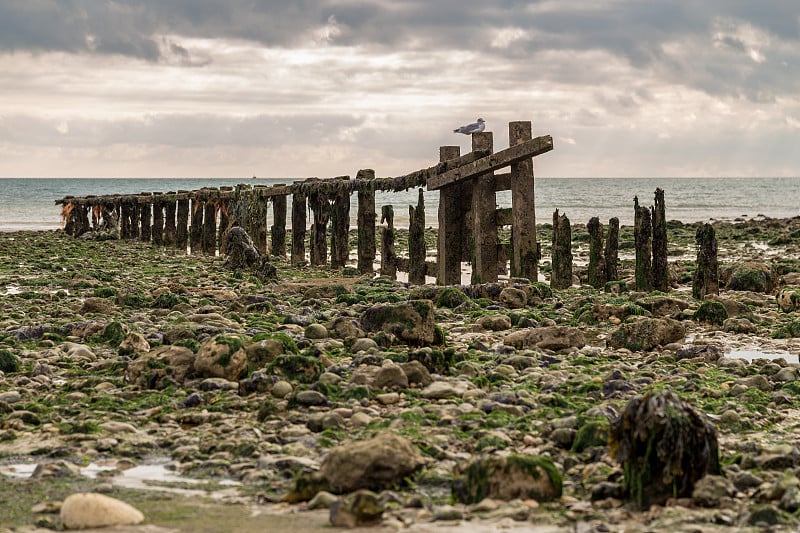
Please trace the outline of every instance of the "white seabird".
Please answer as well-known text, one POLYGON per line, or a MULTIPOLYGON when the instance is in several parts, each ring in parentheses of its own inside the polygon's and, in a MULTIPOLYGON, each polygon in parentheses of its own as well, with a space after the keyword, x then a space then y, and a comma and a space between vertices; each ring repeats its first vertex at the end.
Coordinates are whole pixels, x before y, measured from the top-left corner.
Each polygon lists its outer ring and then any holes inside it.
POLYGON ((454 133, 461 133, 466 135, 470 135, 479 132, 483 132, 485 128, 485 122, 483 118, 478 118, 477 122, 454 129, 454 133))

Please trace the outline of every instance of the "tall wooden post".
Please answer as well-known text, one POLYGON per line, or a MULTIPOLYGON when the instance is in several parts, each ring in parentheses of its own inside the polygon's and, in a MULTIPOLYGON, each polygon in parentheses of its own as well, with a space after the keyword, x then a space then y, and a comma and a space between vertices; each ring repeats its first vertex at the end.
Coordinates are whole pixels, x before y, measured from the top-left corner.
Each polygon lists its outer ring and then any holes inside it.
POLYGON ((268 200, 260 194, 263 187, 255 187, 252 193, 250 201, 247 210, 248 220, 246 228, 251 237, 255 246, 263 256, 267 253, 267 226, 268 200))
POLYGON ((190 250, 192 254, 200 254, 202 247, 202 233, 204 213, 203 200, 198 197, 200 191, 195 191, 191 200, 191 225, 189 230, 190 244, 190 250))
POLYGON ((131 234, 131 203, 127 197, 122 197, 120 201, 121 210, 120 229, 120 239, 129 239, 131 234))
POLYGON ((232 204, 233 188, 229 186, 222 186, 218 189, 220 190, 219 205, 219 219, 217 240, 218 244, 218 250, 220 255, 224 255, 226 252, 226 245, 225 240, 228 229, 232 226, 231 221, 230 212, 232 204))
POLYGON ((165 246, 174 247, 176 243, 176 207, 175 192, 168 192, 164 199, 166 199, 165 208, 164 242, 165 246))
POLYGON ((394 241, 393 206, 389 205, 383 205, 382 210, 381 223, 386 222, 388 227, 382 228, 382 240, 381 255, 380 272, 382 276, 386 276, 392 279, 397 279, 397 267, 394 241))
POLYGON ((336 177, 337 187, 333 200, 331 222, 331 266, 334 268, 341 268, 345 266, 349 256, 349 231, 350 191, 346 184, 341 182, 349 181, 349 176, 336 177))
POLYGON ((311 265, 323 265, 327 264, 327 226, 330 216, 330 203, 327 197, 320 191, 314 191, 309 196, 309 204, 313 217, 313 222, 311 227, 310 258, 311 265))
POLYGON ((571 229, 570 222, 565 214, 559 215, 557 208, 553 215, 553 234, 551 288, 556 289, 566 289, 572 286, 572 263, 571 240, 571 229))
POLYGON ((426 249, 424 237, 425 217, 424 196, 423 191, 420 187, 418 194, 418 203, 416 208, 409 206, 409 284, 421 285, 425 284, 426 266, 426 249))
MULTIPOLYGON (((286 229, 287 207, 287 198, 284 194, 272 197, 273 207, 273 224, 271 228, 271 252, 273 256, 284 258, 286 255, 286 229)), ((282 184, 275 186, 282 186, 282 184)))
POLYGON ((656 188, 655 193, 654 206, 652 212, 652 223, 653 245, 652 252, 653 256, 652 273, 652 280, 653 288, 663 292, 667 292, 669 288, 668 273, 667 250, 667 233, 665 207, 664 196, 664 191, 660 188, 656 188))
MULTIPOLYGON (((357 220, 358 232, 357 239, 358 271, 364 274, 373 272, 376 253, 376 223, 377 215, 375 209, 375 190, 371 186, 365 187, 358 188, 358 207, 357 220)), ((371 169, 363 169, 358 171, 356 180, 369 181, 374 180, 375 172, 371 169)))
POLYGON ((307 221, 306 212, 306 195, 296 192, 292 196, 292 248, 291 261, 293 265, 305 263, 305 247, 306 225, 307 221))
MULTIPOLYGON (((496 201, 494 177, 492 172, 477 176, 473 179, 472 210, 471 208, 473 244, 472 285, 497 281, 498 277, 497 244, 498 240, 495 216, 496 201)), ((491 132, 472 133, 472 151, 493 152, 493 136, 491 132)))
POLYGON ((648 208, 639 206, 638 197, 634 197, 635 218, 634 223, 635 259, 635 287, 637 291, 642 291, 649 292, 652 287, 652 269, 651 265, 652 249, 652 235, 651 214, 648 208))
POLYGON ((144 242, 149 242, 151 238, 151 197, 148 193, 140 195, 136 200, 139 205, 141 225, 140 240, 144 242))
MULTIPOLYGON (((465 221, 468 208, 464 201, 461 184, 442 187, 440 190, 438 214, 437 256, 438 270, 437 281, 438 285, 456 285, 461 283, 461 263, 464 247, 463 241, 466 240, 465 221)), ((440 162, 458 158, 460 154, 460 146, 441 146, 440 151, 440 162)))
POLYGON ((592 217, 587 224, 587 229, 590 237, 589 242, 588 282, 588 284, 596 289, 601 288, 605 282, 605 275, 603 251, 603 228, 598 217, 592 217))
POLYGON ((163 246, 164 213, 163 202, 163 194, 158 193, 153 196, 153 212, 152 235, 152 244, 158 246, 163 246))
POLYGON ((176 242, 176 248, 186 252, 189 241, 189 211, 190 207, 189 192, 185 190, 178 190, 176 197, 177 203, 176 242))
MULTIPOLYGON (((535 203, 533 161, 533 157, 511 164, 511 183, 513 216, 511 241, 513 248, 513 254, 511 262, 511 276, 516 277, 522 277, 534 282, 538 280, 538 271, 539 249, 536 234, 535 203)), ((529 141, 532 137, 532 125, 530 121, 509 122, 509 143, 510 147, 529 141)))
POLYGON ((715 230, 711 224, 705 223, 697 229, 696 236, 696 241, 698 248, 696 269, 694 274, 692 287, 693 297, 697 299, 703 299, 707 294, 719 295, 719 289, 718 267, 717 248, 717 242, 715 236, 715 230))
POLYGON ((604 256, 605 281, 614 281, 618 280, 618 265, 619 231, 619 219, 616 217, 609 219, 608 234, 605 245, 604 256))
POLYGON ((214 255, 217 249, 216 242, 216 223, 217 203, 213 197, 213 193, 209 192, 205 198, 204 207, 204 216, 202 236, 202 249, 204 254, 209 255, 214 255))
POLYGON ((129 228, 130 228, 129 238, 132 240, 138 239, 140 232, 139 223, 140 225, 140 210, 138 202, 138 197, 134 195, 129 196, 130 208, 130 215, 131 219, 129 228))

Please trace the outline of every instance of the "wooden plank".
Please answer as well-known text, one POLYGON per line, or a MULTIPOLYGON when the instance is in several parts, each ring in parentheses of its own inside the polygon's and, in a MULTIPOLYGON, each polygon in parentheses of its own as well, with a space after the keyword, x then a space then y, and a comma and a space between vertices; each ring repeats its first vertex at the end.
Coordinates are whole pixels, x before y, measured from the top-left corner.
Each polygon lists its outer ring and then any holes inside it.
POLYGON ((457 168, 435 175, 428 177, 427 184, 428 190, 436 190, 446 185, 452 184, 511 165, 522 160, 540 155, 553 149, 553 141, 550 135, 535 138, 496 153, 481 158, 457 168))

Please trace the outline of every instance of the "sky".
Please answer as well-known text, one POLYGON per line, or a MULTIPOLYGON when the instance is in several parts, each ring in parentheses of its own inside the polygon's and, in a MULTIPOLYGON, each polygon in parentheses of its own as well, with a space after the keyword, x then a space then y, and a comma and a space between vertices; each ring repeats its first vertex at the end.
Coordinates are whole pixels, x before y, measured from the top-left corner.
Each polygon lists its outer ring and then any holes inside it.
POLYGON ((800 176, 800 8, 796 0, 282 0, 0 0, 0 177, 251 177, 297 179, 354 175, 360 168, 373 168, 379 177, 397 176, 436 164, 441 145, 459 145, 463 154, 470 150, 470 138, 452 130, 484 117, 497 151, 508 147, 508 122, 529 119, 535 135, 552 135, 555 150, 535 158, 535 173, 541 177, 633 177, 800 176))

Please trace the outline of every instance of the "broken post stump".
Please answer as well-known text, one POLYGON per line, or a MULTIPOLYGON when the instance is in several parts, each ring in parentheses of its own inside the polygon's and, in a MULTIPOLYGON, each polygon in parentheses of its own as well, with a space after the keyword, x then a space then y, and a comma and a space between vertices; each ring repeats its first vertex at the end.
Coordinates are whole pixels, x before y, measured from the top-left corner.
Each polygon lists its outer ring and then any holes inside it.
POLYGON ((552 271, 550 285, 552 289, 566 289, 572 286, 572 263, 571 240, 571 229, 570 222, 565 214, 559 215, 558 209, 555 209, 553 217, 552 271))
MULTIPOLYGON (((471 180, 473 184, 471 213, 473 258, 472 263, 472 284, 476 285, 484 283, 496 282, 498 278, 497 259, 497 248, 498 238, 495 214, 496 202, 495 185, 493 171, 478 175, 471 180)), ((472 133, 472 152, 478 152, 491 153, 493 149, 493 136, 491 132, 472 133)))
POLYGON ((386 276, 393 280, 397 278, 397 267, 394 241, 393 206, 389 205, 383 205, 382 210, 381 223, 386 222, 388 227, 382 228, 382 240, 381 255, 380 272, 382 276, 386 276))
POLYGON ((705 223, 697 229, 696 236, 696 241, 698 249, 696 269, 693 277, 692 290, 693 297, 701 300, 708 294, 719 295, 719 282, 717 248, 717 243, 713 226, 709 223, 705 223))
POLYGON ((587 224, 587 228, 589 235, 589 256, 587 281, 589 285, 597 289, 601 288, 605 283, 605 274, 603 250, 603 228, 598 217, 592 217, 587 224))
POLYGON ((652 209, 652 288, 666 293, 669 289, 667 251, 667 232, 665 208, 664 192, 660 187, 655 190, 654 205, 652 209))
POLYGON ((271 255, 282 258, 286 256, 286 229, 287 207, 287 199, 286 195, 280 195, 272 197, 273 207, 273 224, 271 228, 271 255))
POLYGON ((619 238, 619 218, 613 217, 609 220, 608 229, 608 233, 605 244, 604 253, 604 259, 605 281, 614 281, 618 280, 618 260, 619 238))
POLYGON ((420 188, 418 192, 418 203, 416 208, 409 206, 409 284, 420 285, 425 284, 426 264, 425 265, 426 251, 426 247, 424 237, 425 213, 423 189, 420 188))
POLYGON ((648 208, 639 206, 638 197, 634 197, 634 205, 635 215, 634 224, 635 268, 635 290, 640 291, 649 292, 652 288, 652 235, 651 214, 648 208))

